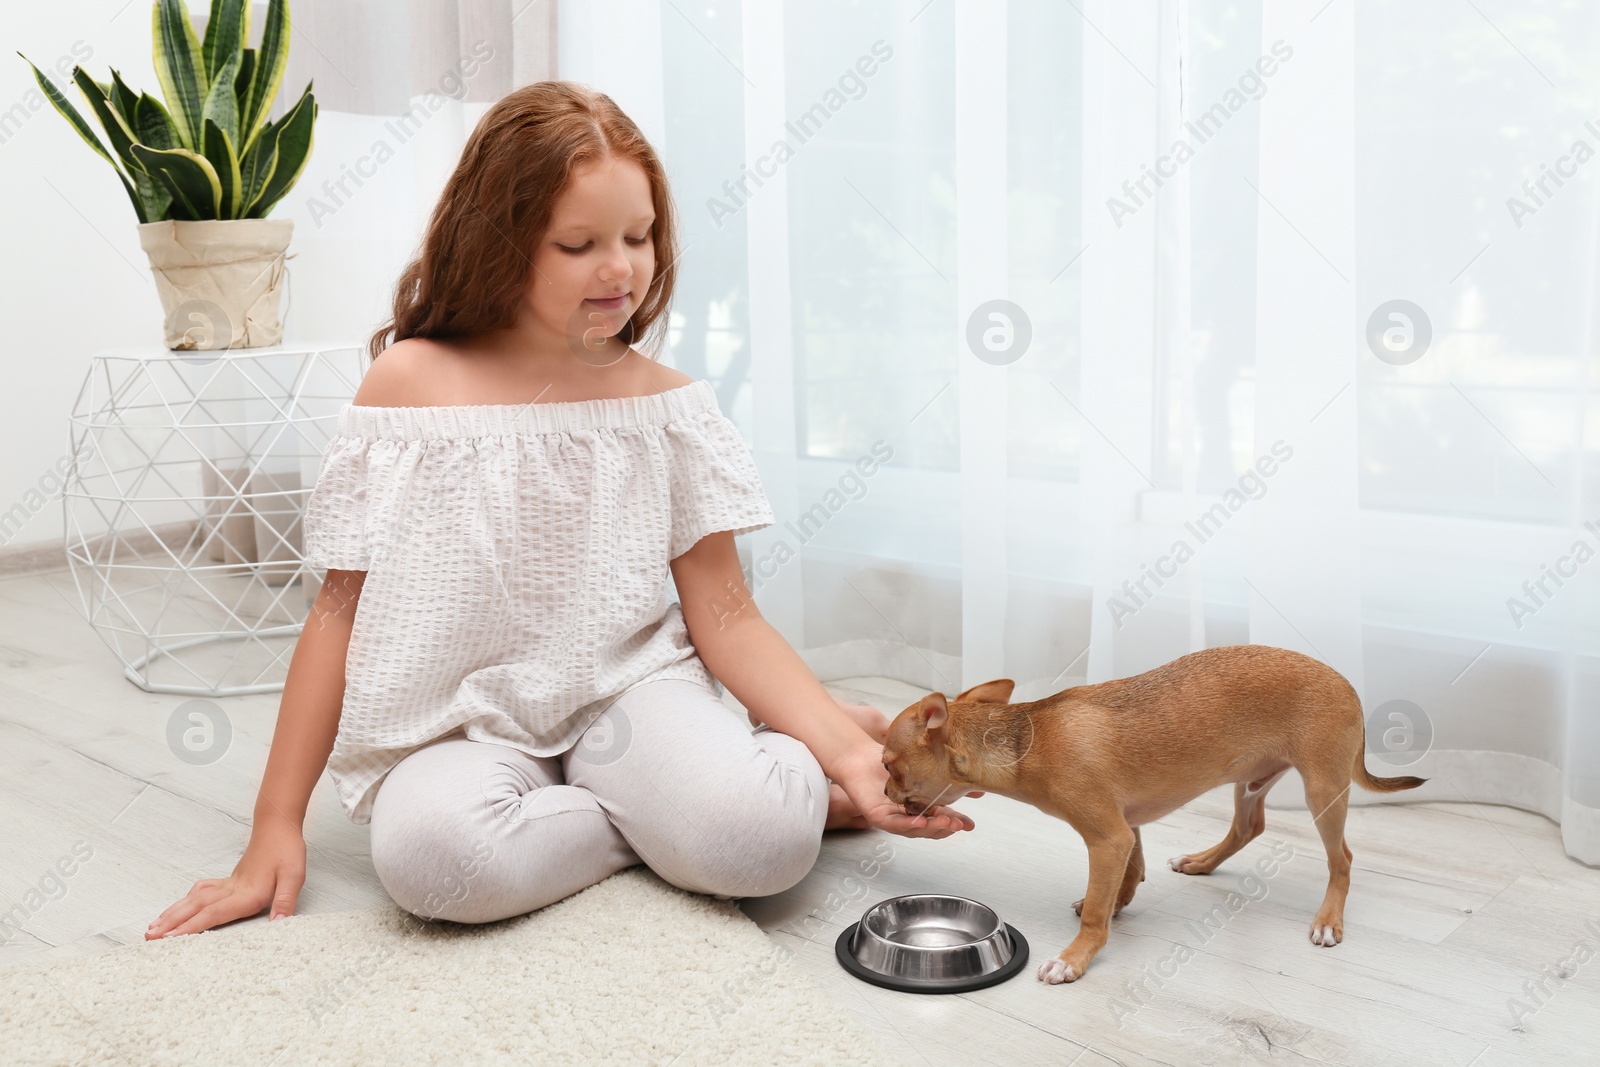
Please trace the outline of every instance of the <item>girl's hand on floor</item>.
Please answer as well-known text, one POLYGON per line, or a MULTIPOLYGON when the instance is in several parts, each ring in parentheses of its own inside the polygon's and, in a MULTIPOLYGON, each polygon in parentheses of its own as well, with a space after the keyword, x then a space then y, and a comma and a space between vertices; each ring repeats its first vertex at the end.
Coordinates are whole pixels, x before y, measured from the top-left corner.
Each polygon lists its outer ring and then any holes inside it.
POLYGON ((872 827, 904 836, 941 839, 961 830, 972 830, 975 825, 972 819, 959 811, 942 805, 933 807, 918 816, 910 816, 884 793, 889 774, 882 764, 882 747, 876 743, 865 742, 842 759, 829 773, 835 783, 843 789, 872 827))
POLYGON ((305 878, 306 845, 298 828, 273 819, 270 823, 257 822, 245 851, 230 877, 197 881, 186 896, 165 910, 145 932, 147 941, 176 934, 196 933, 233 920, 255 916, 270 904, 272 918, 291 914, 305 878))

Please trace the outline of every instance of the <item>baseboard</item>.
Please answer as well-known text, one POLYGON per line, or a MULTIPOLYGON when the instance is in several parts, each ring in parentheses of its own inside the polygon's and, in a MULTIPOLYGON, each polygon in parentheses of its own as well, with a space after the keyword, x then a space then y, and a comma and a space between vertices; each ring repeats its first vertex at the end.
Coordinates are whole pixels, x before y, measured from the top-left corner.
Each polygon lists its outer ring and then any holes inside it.
MULTIPOLYGON (((0 547, 0 578, 66 570, 69 566, 64 544, 59 539, 46 542, 34 542, 0 547)), ((153 552, 163 546, 176 550, 190 542, 199 520, 185 520, 136 531, 123 532, 121 541, 132 551, 141 555, 153 552)))
POLYGON ((43 573, 68 569, 68 563, 63 544, 58 540, 49 542, 36 542, 0 547, 0 578, 4 578, 36 573, 43 573))

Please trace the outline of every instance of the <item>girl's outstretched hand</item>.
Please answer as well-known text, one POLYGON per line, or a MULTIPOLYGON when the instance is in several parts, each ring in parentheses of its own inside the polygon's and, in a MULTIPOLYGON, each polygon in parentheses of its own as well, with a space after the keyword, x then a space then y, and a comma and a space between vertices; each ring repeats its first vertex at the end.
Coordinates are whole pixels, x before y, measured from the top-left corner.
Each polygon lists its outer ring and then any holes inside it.
POLYGON ((299 829, 279 820, 255 823, 249 843, 230 877, 219 879, 204 879, 195 883, 186 896, 166 909, 149 927, 144 936, 151 941, 168 935, 196 933, 230 921, 257 915, 270 904, 272 918, 292 914, 305 877, 306 845, 299 829))
POLYGON ((975 823, 965 814, 943 805, 932 807, 921 815, 910 816, 884 793, 889 775, 882 762, 882 745, 864 738, 862 743, 853 749, 829 771, 834 782, 841 787, 871 827, 908 837, 944 838, 958 831, 974 829, 975 823))

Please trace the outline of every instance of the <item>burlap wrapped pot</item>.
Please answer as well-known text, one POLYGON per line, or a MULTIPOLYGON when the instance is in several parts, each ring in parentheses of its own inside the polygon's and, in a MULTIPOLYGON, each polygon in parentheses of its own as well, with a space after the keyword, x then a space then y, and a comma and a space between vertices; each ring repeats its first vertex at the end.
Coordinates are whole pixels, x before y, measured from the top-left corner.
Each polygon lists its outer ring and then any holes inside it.
POLYGON ((264 347, 280 343, 284 334, 279 302, 286 275, 286 251, 294 227, 291 219, 166 220, 138 225, 140 243, 149 258, 164 311, 164 344, 174 351, 264 347))

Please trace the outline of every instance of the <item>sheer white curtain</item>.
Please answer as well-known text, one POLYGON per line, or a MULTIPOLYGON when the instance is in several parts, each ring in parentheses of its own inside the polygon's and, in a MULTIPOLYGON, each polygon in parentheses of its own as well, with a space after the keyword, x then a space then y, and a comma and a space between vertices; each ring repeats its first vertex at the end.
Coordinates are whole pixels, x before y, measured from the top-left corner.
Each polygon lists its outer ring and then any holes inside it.
MULTIPOLYGON (((494 52, 366 187, 318 222, 308 257, 331 283, 300 299, 309 322, 369 329, 473 120, 499 94, 536 77, 572 77, 612 94, 658 145, 674 183, 685 241, 669 361, 712 382, 755 450, 779 523, 742 541, 757 601, 824 679, 882 673, 948 692, 999 675, 1018 679, 1018 700, 1146 669, 1199 647, 1250 641, 1298 649, 1334 665, 1359 689, 1369 716, 1370 762, 1432 779, 1407 798, 1516 804, 1559 821, 1570 854, 1600 864, 1600 392, 1594 307, 1600 137, 1600 12, 1576 7, 1383 2, 943 0, 870 4, 747 0, 370 4, 296 0, 298 85, 314 70, 322 108, 311 189, 341 174, 481 39, 494 52)), ((1272 800, 1296 803, 1292 776, 1272 800)))
MULTIPOLYGON (((293 103, 309 80, 319 103, 313 154, 303 175, 276 213, 295 219, 290 260, 290 301, 285 325, 291 339, 348 339, 361 342, 385 319, 397 275, 415 249, 428 214, 472 127, 490 104, 516 86, 554 76, 556 20, 553 0, 294 0, 288 64, 274 114, 293 103)), ((259 40, 268 4, 252 0, 252 34, 259 40)), ((191 11, 201 20, 206 7, 190 2, 191 11)))

